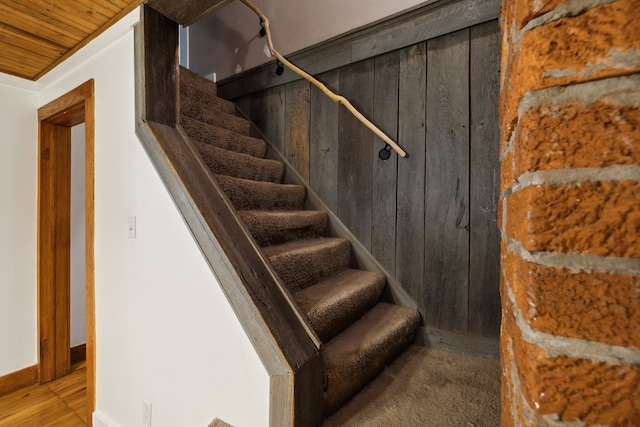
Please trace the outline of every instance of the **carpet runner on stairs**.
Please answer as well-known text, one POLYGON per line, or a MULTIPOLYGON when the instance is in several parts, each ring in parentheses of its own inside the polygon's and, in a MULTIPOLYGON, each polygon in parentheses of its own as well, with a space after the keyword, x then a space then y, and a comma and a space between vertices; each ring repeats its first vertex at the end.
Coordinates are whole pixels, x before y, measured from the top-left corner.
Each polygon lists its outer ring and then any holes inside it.
POLYGON ((236 115, 234 104, 216 97, 216 84, 188 70, 180 68, 181 124, 267 258, 323 344, 324 380, 324 414, 328 417, 369 382, 412 343, 420 320, 420 314, 415 310, 382 302, 381 297, 386 281, 382 273, 350 269, 351 244, 348 240, 324 236, 328 215, 324 212, 303 210, 307 190, 302 186, 283 183, 285 163, 266 159, 267 142, 249 136, 249 123, 236 115))

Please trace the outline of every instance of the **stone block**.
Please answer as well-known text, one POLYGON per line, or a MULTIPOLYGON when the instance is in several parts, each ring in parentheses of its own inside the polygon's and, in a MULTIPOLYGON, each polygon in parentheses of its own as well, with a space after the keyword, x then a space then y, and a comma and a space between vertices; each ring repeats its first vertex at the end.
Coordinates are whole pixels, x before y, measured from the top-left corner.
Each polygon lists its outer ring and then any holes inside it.
POLYGON ((542 251, 624 257, 640 257, 640 246, 637 239, 640 234, 640 181, 620 181, 618 182, 585 182, 574 185, 539 185, 527 187, 510 195, 506 200, 507 206, 507 235, 520 242, 524 248, 530 251, 542 251))

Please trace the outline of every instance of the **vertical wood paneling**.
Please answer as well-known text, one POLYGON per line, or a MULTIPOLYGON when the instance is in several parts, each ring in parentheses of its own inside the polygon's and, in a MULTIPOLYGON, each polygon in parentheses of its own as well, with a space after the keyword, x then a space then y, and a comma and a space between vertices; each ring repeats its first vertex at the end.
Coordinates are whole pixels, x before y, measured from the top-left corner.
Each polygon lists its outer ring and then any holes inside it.
MULTIPOLYGON (((338 150, 338 123, 340 106, 325 95, 315 87, 311 87, 311 115, 310 138, 310 178, 309 182, 312 188, 330 209, 335 212, 337 211, 338 150)), ((334 71, 318 76, 320 80, 330 89, 339 93, 339 71, 334 71)))
POLYGON ((251 95, 246 95, 234 100, 237 109, 245 115, 251 120, 251 95))
POLYGON ((278 86, 267 90, 266 100, 268 112, 267 115, 267 119, 266 134, 270 141, 280 153, 284 155, 285 121, 285 99, 286 95, 284 86, 278 86))
MULTIPOLYGON (((371 149, 373 134, 344 108, 340 108, 339 117, 339 153, 338 176, 338 215, 347 226, 368 250, 371 246, 371 186, 372 170, 371 149)), ((349 65, 340 71, 340 88, 343 95, 366 117, 373 117, 374 62, 372 59, 349 65)))
MULTIPOLYGON (((398 157, 395 153, 386 161, 380 159, 378 153, 386 145, 380 138, 374 137, 372 153, 373 165, 371 220, 372 226, 371 231, 372 237, 371 253, 391 274, 395 274, 396 232, 396 210, 398 157)), ((397 140, 398 130, 398 116, 399 52, 395 51, 375 59, 374 107, 373 122, 392 139, 397 140)))
POLYGON ((499 233, 497 225, 497 203, 499 192, 499 144, 498 111, 500 55, 500 32, 496 22, 494 21, 471 28, 470 63, 470 104, 471 122, 470 145, 470 226, 469 333, 487 336, 498 336, 500 321, 499 268, 499 233))
MULTIPOLYGON (((266 128, 268 120, 268 115, 266 95, 266 91, 261 91, 251 95, 250 102, 250 109, 251 121, 255 124, 256 128, 262 130, 266 128)), ((254 131, 252 127, 252 136, 259 137, 259 134, 253 134, 254 131)))
POLYGON ((500 305, 498 281, 499 243, 495 224, 499 161, 497 157, 497 108, 500 44, 497 20, 453 33, 323 74, 319 77, 327 86, 343 95, 408 152, 408 158, 399 158, 394 153, 388 161, 378 160, 378 152, 384 145, 346 111, 305 82, 296 82, 267 90, 262 107, 254 101, 251 108, 254 121, 262 123, 260 108, 267 110, 265 127, 270 140, 285 154, 303 176, 307 174, 310 185, 387 270, 398 280, 416 301, 428 327, 492 337, 499 333, 500 305), (307 160, 297 158, 308 147, 307 160), (295 142, 293 133, 302 134, 295 142), (301 140, 309 145, 295 144, 301 140))
POLYGON ((396 259, 396 278, 416 301, 421 312, 423 312, 424 278, 425 260, 424 256, 425 238, 424 210, 425 190, 425 108, 427 73, 426 43, 422 43, 400 51, 399 80, 398 141, 408 154, 406 158, 398 160, 396 259))
POLYGON ((468 332, 469 192, 469 30, 465 29, 428 41, 427 124, 426 182, 426 210, 425 219, 426 235, 425 258, 427 267, 425 273, 426 290, 425 307, 426 325, 441 329, 468 332))
POLYGON ((302 177, 308 182, 309 178, 309 132, 310 110, 310 83, 305 80, 300 80, 286 85, 285 126, 285 148, 284 153, 286 158, 302 177))

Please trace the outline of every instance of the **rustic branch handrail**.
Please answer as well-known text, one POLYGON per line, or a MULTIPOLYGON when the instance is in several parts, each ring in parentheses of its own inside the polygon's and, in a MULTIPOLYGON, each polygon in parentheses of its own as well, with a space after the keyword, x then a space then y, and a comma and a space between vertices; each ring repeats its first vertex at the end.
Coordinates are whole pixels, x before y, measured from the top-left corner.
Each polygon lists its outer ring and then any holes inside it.
POLYGON ((260 19, 265 32, 269 49, 272 55, 282 64, 286 66, 294 72, 310 82, 336 103, 344 105, 347 109, 353 115, 368 128, 399 154, 402 158, 407 156, 406 152, 395 142, 369 120, 352 105, 349 100, 342 96, 336 94, 330 90, 322 83, 309 74, 292 63, 282 56, 273 46, 268 18, 253 4, 248 0, 241 0, 244 4, 252 10, 260 19))

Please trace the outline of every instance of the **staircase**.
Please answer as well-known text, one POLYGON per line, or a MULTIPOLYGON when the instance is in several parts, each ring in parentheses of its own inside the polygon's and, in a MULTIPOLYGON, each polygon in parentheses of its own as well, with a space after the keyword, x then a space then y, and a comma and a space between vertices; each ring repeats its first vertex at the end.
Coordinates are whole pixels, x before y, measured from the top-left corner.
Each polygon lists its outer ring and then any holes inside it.
POLYGON ((235 104, 217 97, 215 84, 186 69, 180 68, 180 123, 261 249, 322 343, 321 351, 324 365, 324 417, 333 413, 368 383, 411 344, 420 320, 420 314, 412 309, 382 302, 381 297, 386 281, 382 273, 357 270, 350 267, 351 243, 345 239, 324 236, 328 218, 325 212, 304 210, 306 187, 283 183, 286 167, 284 163, 266 158, 268 144, 263 140, 251 137, 249 122, 236 115, 235 104))

